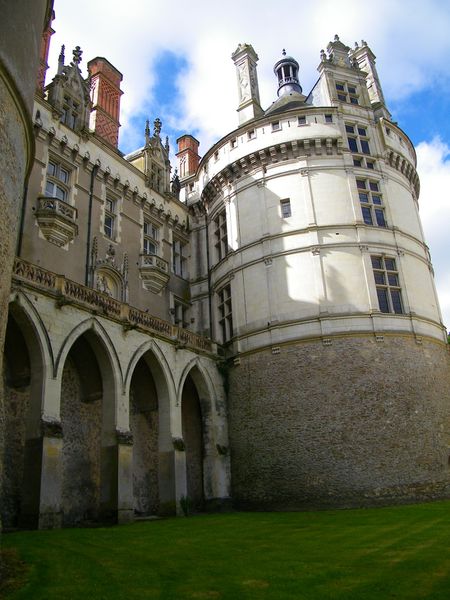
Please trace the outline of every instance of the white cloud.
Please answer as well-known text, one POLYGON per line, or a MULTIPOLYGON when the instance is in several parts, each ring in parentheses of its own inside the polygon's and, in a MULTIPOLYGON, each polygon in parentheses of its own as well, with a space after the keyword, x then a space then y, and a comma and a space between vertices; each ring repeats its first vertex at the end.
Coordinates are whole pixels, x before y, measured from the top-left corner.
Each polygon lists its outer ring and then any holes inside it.
POLYGON ((443 315, 444 324, 450 329, 450 239, 449 235, 450 213, 450 147, 437 138, 430 142, 422 142, 416 148, 418 159, 418 169, 421 180, 420 213, 426 239, 429 244, 435 271, 435 279, 443 315))
MULTIPOLYGON (((299 60, 301 84, 307 93, 316 80, 320 51, 337 32, 343 41, 351 46, 355 40, 366 39, 377 56, 377 65, 387 100, 406 100, 411 93, 431 89, 433 82, 439 80, 441 93, 450 88, 448 57, 450 53, 450 3, 439 0, 411 0, 407 3, 401 0, 378 0, 376 6, 356 0, 323 0, 313 3, 285 0, 277 3, 267 0, 229 0, 225 3, 214 0, 192 0, 188 4, 173 0, 77 0, 76 11, 69 0, 55 0, 56 21, 51 54, 51 74, 55 71, 60 44, 67 44, 67 55, 76 44, 82 47, 86 61, 97 56, 104 56, 124 74, 121 121, 122 129, 121 139, 138 146, 142 143, 144 122, 134 130, 130 124, 131 117, 142 112, 142 104, 149 104, 158 93, 152 68, 159 54, 165 50, 181 54, 188 64, 187 71, 177 76, 180 95, 176 114, 166 117, 169 123, 199 138, 203 154, 214 141, 237 126, 237 94, 234 68, 230 56, 240 41, 251 43, 260 57, 259 76, 262 105, 266 108, 276 97, 276 86, 272 68, 284 47, 299 60)), ((449 202, 445 195, 450 187, 449 147, 435 139, 434 142, 419 144, 418 153, 422 183, 421 212, 436 271, 436 278, 445 321, 450 326, 450 277, 445 223, 450 223, 449 202)), ((159 115, 149 114, 151 120, 159 115)))

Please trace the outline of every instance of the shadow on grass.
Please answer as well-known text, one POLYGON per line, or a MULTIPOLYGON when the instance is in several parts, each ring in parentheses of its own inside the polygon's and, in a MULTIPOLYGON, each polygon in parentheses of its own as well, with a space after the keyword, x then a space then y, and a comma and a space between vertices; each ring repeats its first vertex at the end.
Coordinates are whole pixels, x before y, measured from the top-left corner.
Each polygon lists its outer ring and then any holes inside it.
POLYGON ((27 580, 29 568, 19 557, 17 549, 12 548, 0 550, 0 598, 4 598, 8 595, 10 595, 24 586, 27 580))

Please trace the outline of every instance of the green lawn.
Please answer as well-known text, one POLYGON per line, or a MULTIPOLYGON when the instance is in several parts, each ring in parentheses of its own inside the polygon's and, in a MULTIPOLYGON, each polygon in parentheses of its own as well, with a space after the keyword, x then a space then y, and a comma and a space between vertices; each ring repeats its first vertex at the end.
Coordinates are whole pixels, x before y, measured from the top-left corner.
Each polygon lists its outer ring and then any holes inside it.
POLYGON ((120 527, 25 532, 3 535, 3 547, 17 550, 19 556, 29 566, 26 585, 7 598, 42 600, 107 599, 200 599, 247 600, 320 599, 370 600, 430 598, 434 600, 450 600, 450 501, 427 504, 389 508, 295 513, 236 513, 150 521, 120 527))

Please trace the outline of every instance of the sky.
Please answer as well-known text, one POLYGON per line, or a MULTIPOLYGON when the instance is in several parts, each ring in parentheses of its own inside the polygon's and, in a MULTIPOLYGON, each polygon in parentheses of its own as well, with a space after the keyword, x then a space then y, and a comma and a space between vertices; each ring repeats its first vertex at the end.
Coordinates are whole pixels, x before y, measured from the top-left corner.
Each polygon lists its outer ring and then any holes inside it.
POLYGON ((252 44, 259 57, 258 70, 261 104, 266 109, 276 98, 276 83, 273 68, 284 47, 300 64, 299 77, 304 93, 308 93, 316 80, 321 51, 337 33, 348 46, 365 39, 377 57, 377 67, 387 104, 393 118, 408 135, 416 147, 421 184, 420 211, 426 240, 430 248, 444 323, 450 329, 450 242, 447 234, 450 220, 450 0, 379 0, 375 3, 364 0, 317 0, 313 3, 302 0, 229 0, 225 2, 214 0, 127 0, 54 0, 55 18, 50 53, 47 83, 54 75, 61 44, 66 45, 66 63, 70 62, 72 49, 78 44, 83 50, 82 72, 86 75, 86 62, 97 56, 106 57, 123 75, 119 149, 126 153, 143 146, 145 121, 158 117, 163 121, 162 136, 169 135, 172 157, 177 137, 188 132, 200 141, 200 154, 204 154, 211 145, 238 125, 236 109, 238 102, 235 69, 230 56, 241 42, 252 44))

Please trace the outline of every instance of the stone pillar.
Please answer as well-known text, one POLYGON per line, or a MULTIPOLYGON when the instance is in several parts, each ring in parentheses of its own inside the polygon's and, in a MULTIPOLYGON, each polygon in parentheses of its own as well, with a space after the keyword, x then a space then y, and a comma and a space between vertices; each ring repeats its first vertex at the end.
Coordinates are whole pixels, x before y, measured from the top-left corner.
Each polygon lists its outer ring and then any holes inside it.
POLYGON ((118 480, 117 501, 117 522, 120 524, 132 521, 134 519, 133 498, 133 441, 131 432, 117 430, 117 476, 118 480))
MULTIPOLYGON (((12 269, 18 228, 19 216, 24 194, 24 184, 30 172, 34 153, 34 143, 32 123, 32 108, 39 57, 39 51, 42 32, 50 21, 53 4, 52 0, 37 0, 33 2, 0 0, 0 38, 2 42, 0 46, 0 171, 2 175, 0 179, 0 254, 2 258, 0 262, 0 314, 7 315, 12 269)), ((0 396, 0 481, 2 480, 4 411, 3 397, 0 396)), ((0 323, 0 373, 2 369, 4 340, 7 319, 3 318, 0 323)))

